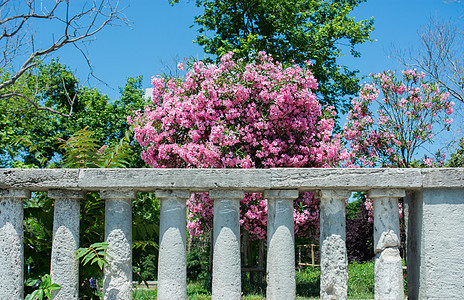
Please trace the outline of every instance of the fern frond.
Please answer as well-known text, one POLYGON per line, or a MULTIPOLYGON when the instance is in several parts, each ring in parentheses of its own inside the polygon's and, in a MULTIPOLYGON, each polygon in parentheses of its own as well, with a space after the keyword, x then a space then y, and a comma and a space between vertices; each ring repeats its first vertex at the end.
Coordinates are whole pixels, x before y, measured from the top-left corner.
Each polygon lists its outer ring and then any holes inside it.
POLYGON ((98 167, 103 168, 125 168, 129 163, 128 159, 132 153, 131 150, 130 143, 129 145, 130 140, 129 136, 126 131, 125 135, 119 142, 119 143, 111 147, 105 147, 100 148, 99 153, 99 158, 97 163, 98 167))
POLYGON ((68 139, 63 142, 60 148, 65 150, 65 154, 63 155, 63 159, 64 167, 69 168, 94 168, 99 166, 97 164, 98 158, 97 152, 99 147, 97 143, 97 140, 92 137, 93 132, 88 130, 86 126, 85 128, 77 132, 68 139))

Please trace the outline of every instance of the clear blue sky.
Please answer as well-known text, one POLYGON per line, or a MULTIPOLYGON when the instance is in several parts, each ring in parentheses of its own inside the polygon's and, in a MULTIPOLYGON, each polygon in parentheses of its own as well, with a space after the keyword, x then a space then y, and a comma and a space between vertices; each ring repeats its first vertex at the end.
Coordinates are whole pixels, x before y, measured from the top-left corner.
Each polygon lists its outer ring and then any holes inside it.
MULTIPOLYGON (((172 6, 168 5, 168 0, 138 0, 134 1, 126 1, 125 13, 128 19, 132 21, 132 29, 124 26, 105 28, 88 47, 89 53, 96 75, 108 84, 110 89, 94 81, 92 83, 113 99, 119 96, 118 87, 123 86, 128 76, 144 75, 144 85, 149 88, 151 75, 163 73, 163 62, 173 66, 176 57, 180 59, 191 56, 201 59, 204 55, 202 48, 193 42, 197 33, 197 27, 190 28, 194 23, 194 16, 201 14, 201 9, 197 8, 193 0, 181 0, 179 4, 172 6)), ((426 23, 428 17, 437 17, 446 20, 450 18, 457 19, 464 13, 462 4, 446 3, 441 0, 369 0, 355 9, 352 15, 359 20, 375 17, 375 29, 371 36, 377 41, 364 43, 357 48, 361 51, 361 58, 354 59, 347 57, 341 60, 350 67, 359 69, 363 75, 401 67, 395 62, 387 57, 393 44, 403 48, 418 45, 417 31, 426 23)), ((57 53, 61 61, 77 71, 78 76, 83 80, 87 77, 88 69, 84 60, 74 48, 68 47, 57 53)))
MULTIPOLYGON (((132 1, 126 0, 125 14, 132 23, 132 29, 125 26, 105 28, 88 47, 89 54, 97 76, 109 85, 108 87, 94 80, 89 82, 114 99, 119 98, 119 87, 124 86, 127 77, 143 75, 145 87, 150 87, 150 76, 163 73, 165 65, 174 66, 176 60, 192 56, 199 59, 204 57, 203 49, 193 42, 198 31, 194 25, 194 16, 201 14, 201 9, 197 8, 194 0, 182 0, 176 6, 170 6, 167 0, 140 0, 132 1)), ((375 17, 375 29, 371 36, 377 41, 364 43, 357 48, 361 53, 361 58, 344 57, 340 61, 351 68, 360 70, 362 75, 389 70, 400 70, 401 66, 393 59, 388 58, 393 45, 405 49, 419 46, 418 31, 425 25, 430 17, 446 20, 452 19, 458 22, 463 23, 464 4, 445 3, 441 0, 368 0, 353 11, 352 16, 359 20, 375 17)), ((71 46, 58 52, 61 61, 71 67, 83 82, 86 78, 89 72, 85 60, 71 46)))

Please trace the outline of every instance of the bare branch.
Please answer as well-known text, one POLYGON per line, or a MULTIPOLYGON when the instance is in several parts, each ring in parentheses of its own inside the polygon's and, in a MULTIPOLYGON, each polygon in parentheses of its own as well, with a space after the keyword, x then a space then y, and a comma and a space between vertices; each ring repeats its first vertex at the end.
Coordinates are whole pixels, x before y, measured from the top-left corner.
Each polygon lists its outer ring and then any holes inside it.
POLYGON ((20 97, 21 98, 28 101, 34 108, 38 110, 42 110, 54 113, 60 115, 64 117, 70 117, 72 114, 72 105, 70 111, 68 114, 66 114, 56 110, 49 107, 46 107, 40 106, 33 100, 27 96, 23 94, 14 92, 11 93, 3 94, 0 95, 0 99, 1 98, 20 97))
POLYGON ((418 33, 421 45, 419 49, 411 49, 407 55, 404 51, 393 49, 394 55, 397 60, 407 68, 415 68, 423 72, 430 78, 438 83, 440 87, 447 90, 453 98, 464 103, 464 55, 463 57, 464 35, 457 29, 459 29, 453 22, 444 22, 433 19, 430 19, 427 25, 418 33))
MULTIPOLYGON (((130 26, 129 22, 119 7, 119 0, 92 0, 83 4, 77 1, 63 0, 28 0, 18 1, 2 0, 0 4, 0 48, 0 68, 4 69, 8 67, 9 77, 0 82, 0 98, 13 94, 10 89, 25 72, 34 69, 37 65, 37 60, 48 56, 69 44, 74 45, 84 55, 92 75, 94 77, 89 58, 78 44, 91 41, 103 28, 120 23, 130 26), (35 50, 34 40, 36 40, 34 32, 30 32, 29 28, 40 26, 41 22, 49 23, 50 28, 59 29, 50 33, 55 37, 47 46, 39 45, 40 49, 35 50)), ((39 109, 38 105, 19 92, 17 96, 29 101, 35 108, 39 109)), ((39 108, 45 110, 57 113, 52 109, 39 108)))

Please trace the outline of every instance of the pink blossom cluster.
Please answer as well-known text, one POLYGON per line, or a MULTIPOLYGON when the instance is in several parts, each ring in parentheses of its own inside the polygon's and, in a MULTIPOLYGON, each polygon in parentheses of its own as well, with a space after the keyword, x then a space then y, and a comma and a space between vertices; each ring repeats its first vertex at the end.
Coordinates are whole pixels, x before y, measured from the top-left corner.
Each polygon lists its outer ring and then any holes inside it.
MULTIPOLYGON (((157 168, 238 168, 305 167, 329 167, 337 165, 351 156, 344 148, 339 134, 334 134, 333 108, 322 109, 314 93, 318 84, 308 67, 295 66, 285 67, 261 51, 251 63, 245 64, 242 60, 234 61, 232 52, 222 56, 220 65, 206 65, 202 62, 195 62, 183 80, 153 77, 153 104, 128 119, 134 126, 135 138, 143 148, 142 157, 147 164, 157 168)), ((267 201, 258 194, 247 194, 241 204, 241 225, 251 232, 251 237, 261 239, 265 237, 267 210, 267 201)), ((206 194, 194 194, 189 201, 189 229, 192 234, 200 234, 206 227, 211 226, 213 205, 206 194)), ((295 224, 298 224, 297 234, 303 236, 318 226, 316 200, 309 194, 295 202, 295 224)))
POLYGON ((414 70, 407 70, 402 72, 402 78, 398 79, 394 72, 389 71, 372 75, 372 83, 366 83, 360 90, 359 97, 352 100, 353 109, 348 113, 347 122, 344 127, 344 137, 350 142, 350 146, 353 151, 352 161, 366 167, 371 167, 379 165, 385 166, 408 167, 417 149, 425 143, 431 141, 435 134, 434 128, 440 125, 447 128, 452 121, 449 116, 453 111, 453 102, 448 100, 449 94, 441 91, 435 83, 425 82, 423 73, 418 73, 414 70), (374 114, 373 107, 377 109, 374 114))

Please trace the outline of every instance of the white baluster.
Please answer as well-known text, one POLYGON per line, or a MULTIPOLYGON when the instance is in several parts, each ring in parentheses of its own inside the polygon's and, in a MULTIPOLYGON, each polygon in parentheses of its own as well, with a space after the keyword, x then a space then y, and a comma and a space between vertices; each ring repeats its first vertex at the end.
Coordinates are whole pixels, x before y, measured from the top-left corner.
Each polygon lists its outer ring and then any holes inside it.
POLYGON ((186 260, 186 199, 190 196, 190 192, 185 190, 156 190, 156 196, 160 201, 160 239, 159 246, 157 299, 162 300, 180 300, 187 299, 187 295, 186 291, 187 287, 186 260))
POLYGON ((0 190, 0 299, 16 300, 23 299, 24 293, 23 287, 24 281, 24 236, 23 221, 24 215, 23 204, 23 200, 30 197, 30 192, 25 190, 0 190))
POLYGON ((105 266, 104 271, 103 294, 103 299, 114 300, 128 300, 132 299, 132 214, 131 209, 132 201, 136 196, 135 191, 103 190, 101 193, 101 198, 106 200, 105 213, 105 239, 108 243, 109 247, 108 253, 110 257, 109 262, 109 266, 105 266))
POLYGON ((240 201, 244 196, 243 191, 233 190, 211 190, 209 193, 210 198, 214 200, 214 210, 213 233, 214 237, 213 264, 212 298, 220 300, 236 300, 241 299, 241 271, 240 240, 239 205, 240 201))
POLYGON ((367 196, 373 200, 374 214, 374 239, 375 265, 375 299, 381 300, 388 299, 404 299, 402 262, 399 250, 400 242, 399 212, 398 205, 398 199, 405 196, 405 190, 391 189, 389 190, 370 190, 367 196))
POLYGON ((82 191, 60 190, 49 190, 48 197, 55 199, 54 208, 53 235, 51 262, 51 271, 50 271, 52 282, 60 285, 61 289, 53 293, 53 300, 67 300, 78 299, 79 293, 79 262, 75 257, 74 253, 79 247, 80 199, 84 198, 82 191))
POLYGON ((347 299, 347 284, 348 278, 347 263, 346 240, 345 202, 350 196, 350 192, 341 190, 321 190, 319 194, 320 198, 320 230, 321 280, 320 287, 321 285, 320 295, 321 299, 347 299))
POLYGON ((268 245, 267 256, 267 299, 276 300, 290 299, 292 300, 296 298, 295 263, 294 238, 293 201, 299 195, 298 190, 265 190, 264 196, 268 201, 267 228, 268 245))

